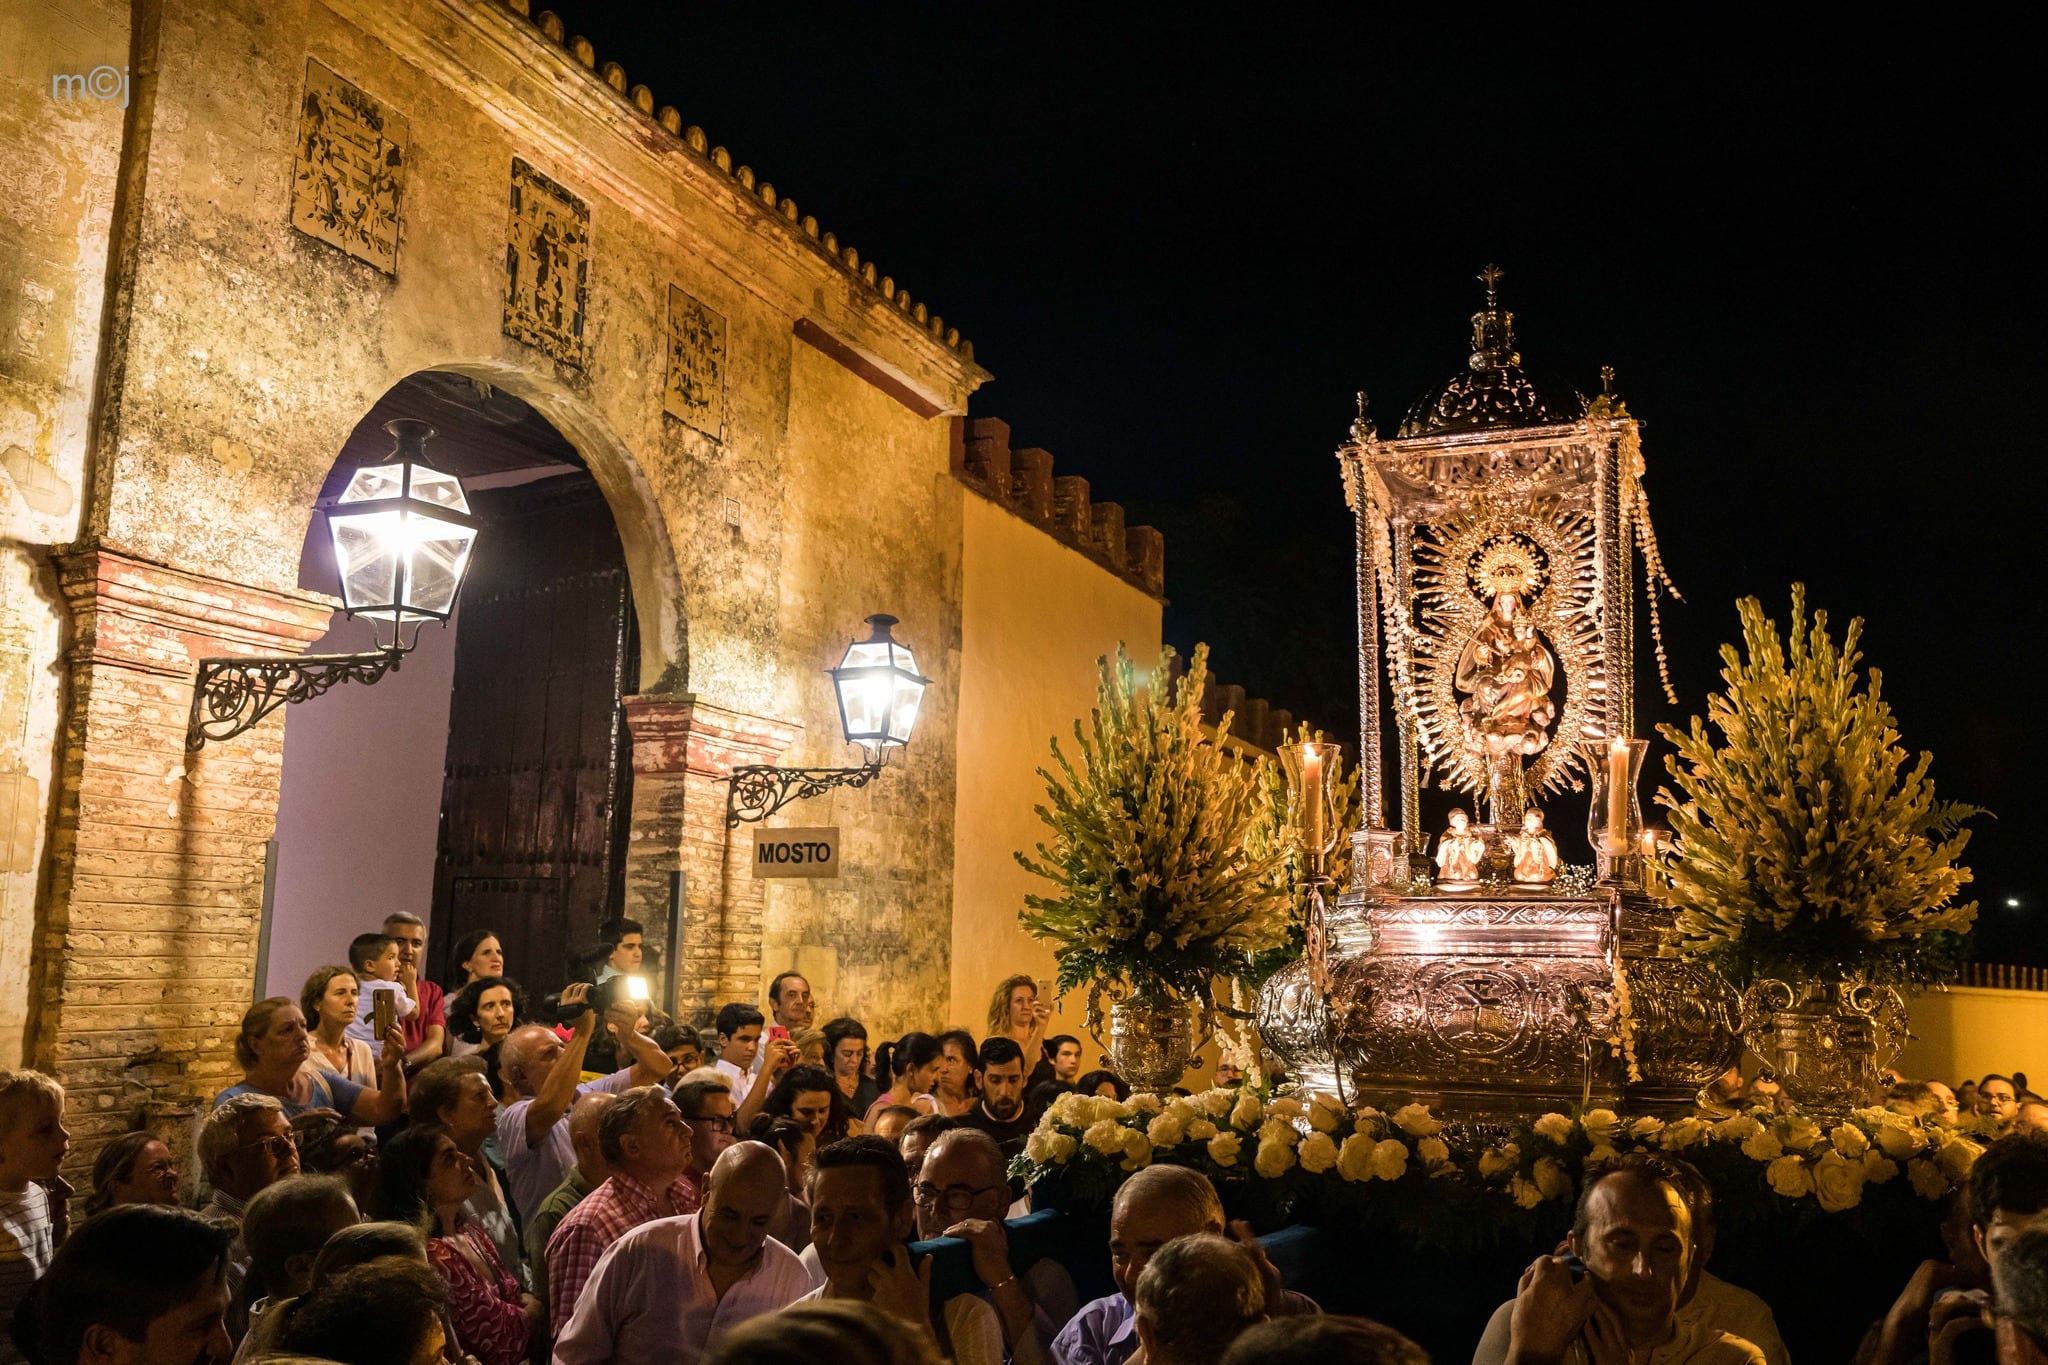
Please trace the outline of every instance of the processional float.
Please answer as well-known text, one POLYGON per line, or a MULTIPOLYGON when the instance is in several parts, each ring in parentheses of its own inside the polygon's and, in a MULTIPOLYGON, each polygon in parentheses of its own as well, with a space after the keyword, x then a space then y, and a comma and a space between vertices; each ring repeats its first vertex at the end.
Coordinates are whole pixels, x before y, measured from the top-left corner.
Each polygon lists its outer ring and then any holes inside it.
POLYGON ((1488 266, 1467 369, 1420 397, 1390 439, 1380 439, 1362 395, 1350 439, 1337 452, 1357 534, 1362 827, 1351 834, 1352 878, 1311 928, 1308 954, 1272 977, 1259 998, 1260 1034, 1301 1084, 1368 1102, 1426 1100, 1440 1113, 1484 1118, 1594 1103, 1645 1109, 1686 1106, 1739 1055, 1737 994, 1711 969, 1656 956, 1671 913, 1643 894, 1647 840, 1636 787, 1647 742, 1634 738, 1635 558, 1640 553, 1657 661, 1663 663, 1655 593, 1668 587, 1647 513, 1639 425, 1607 388, 1595 399, 1529 377, 1514 346, 1513 315, 1498 306, 1498 270, 1488 266), (1594 869, 1561 870, 1541 806, 1549 798, 1588 789, 1594 869), (1424 784, 1440 785, 1462 801, 1430 858, 1420 805, 1424 784), (1384 741, 1391 718, 1400 825, 1388 825, 1384 741))

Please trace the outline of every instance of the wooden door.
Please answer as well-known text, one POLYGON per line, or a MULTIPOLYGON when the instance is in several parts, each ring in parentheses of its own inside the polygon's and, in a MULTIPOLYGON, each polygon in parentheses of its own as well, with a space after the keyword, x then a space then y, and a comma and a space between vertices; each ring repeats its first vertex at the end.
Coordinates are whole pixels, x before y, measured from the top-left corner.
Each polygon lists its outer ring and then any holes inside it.
POLYGON ((631 757, 618 698, 637 684, 638 643, 622 549, 609 511, 589 474, 579 473, 471 495, 482 524, 460 607, 435 887, 431 964, 445 980, 454 941, 473 930, 490 930, 502 939, 508 971, 534 998, 563 986, 571 958, 594 943, 598 924, 622 902, 624 836, 630 807, 631 757))

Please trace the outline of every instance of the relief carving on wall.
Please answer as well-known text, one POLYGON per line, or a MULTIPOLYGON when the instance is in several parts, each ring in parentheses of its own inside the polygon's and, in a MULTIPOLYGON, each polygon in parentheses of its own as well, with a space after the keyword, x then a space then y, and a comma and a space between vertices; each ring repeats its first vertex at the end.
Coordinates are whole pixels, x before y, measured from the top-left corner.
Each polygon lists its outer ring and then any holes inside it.
POLYGON ((668 331, 669 351, 664 392, 664 411, 718 441, 723 438, 727 322, 724 316, 672 284, 668 290, 668 331))
POLYGON ((580 199, 518 157, 513 162, 506 262, 507 275, 503 332, 544 352, 557 360, 579 368, 583 367, 589 257, 589 209, 580 199))
POLYGON ((301 104, 292 189, 291 226, 395 277, 401 191, 408 154, 409 122, 316 60, 308 59, 305 94, 301 104))

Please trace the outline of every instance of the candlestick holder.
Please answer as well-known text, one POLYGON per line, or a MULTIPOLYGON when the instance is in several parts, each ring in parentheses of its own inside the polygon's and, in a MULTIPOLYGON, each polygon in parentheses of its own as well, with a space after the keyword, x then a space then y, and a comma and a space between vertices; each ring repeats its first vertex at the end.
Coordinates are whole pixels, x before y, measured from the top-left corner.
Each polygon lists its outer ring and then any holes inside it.
POLYGON ((1644 824, 1636 788, 1649 745, 1646 739, 1617 738, 1585 741, 1581 747, 1590 780, 1591 794, 1587 830, 1595 856, 1598 882, 1611 886, 1639 887, 1642 883, 1641 842, 1644 824))

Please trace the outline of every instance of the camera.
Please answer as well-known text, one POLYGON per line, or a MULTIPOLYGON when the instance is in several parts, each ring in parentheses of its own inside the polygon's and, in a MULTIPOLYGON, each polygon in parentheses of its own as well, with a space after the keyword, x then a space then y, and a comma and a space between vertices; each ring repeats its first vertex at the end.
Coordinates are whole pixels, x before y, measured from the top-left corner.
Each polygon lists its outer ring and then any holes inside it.
POLYGON ((553 993, 543 998, 539 1014, 543 1020, 572 1027, 585 1010, 594 1010, 601 1020, 613 1005, 622 1000, 645 1003, 650 997, 648 982, 644 976, 615 975, 593 986, 585 1000, 564 1004, 559 993, 553 993))

